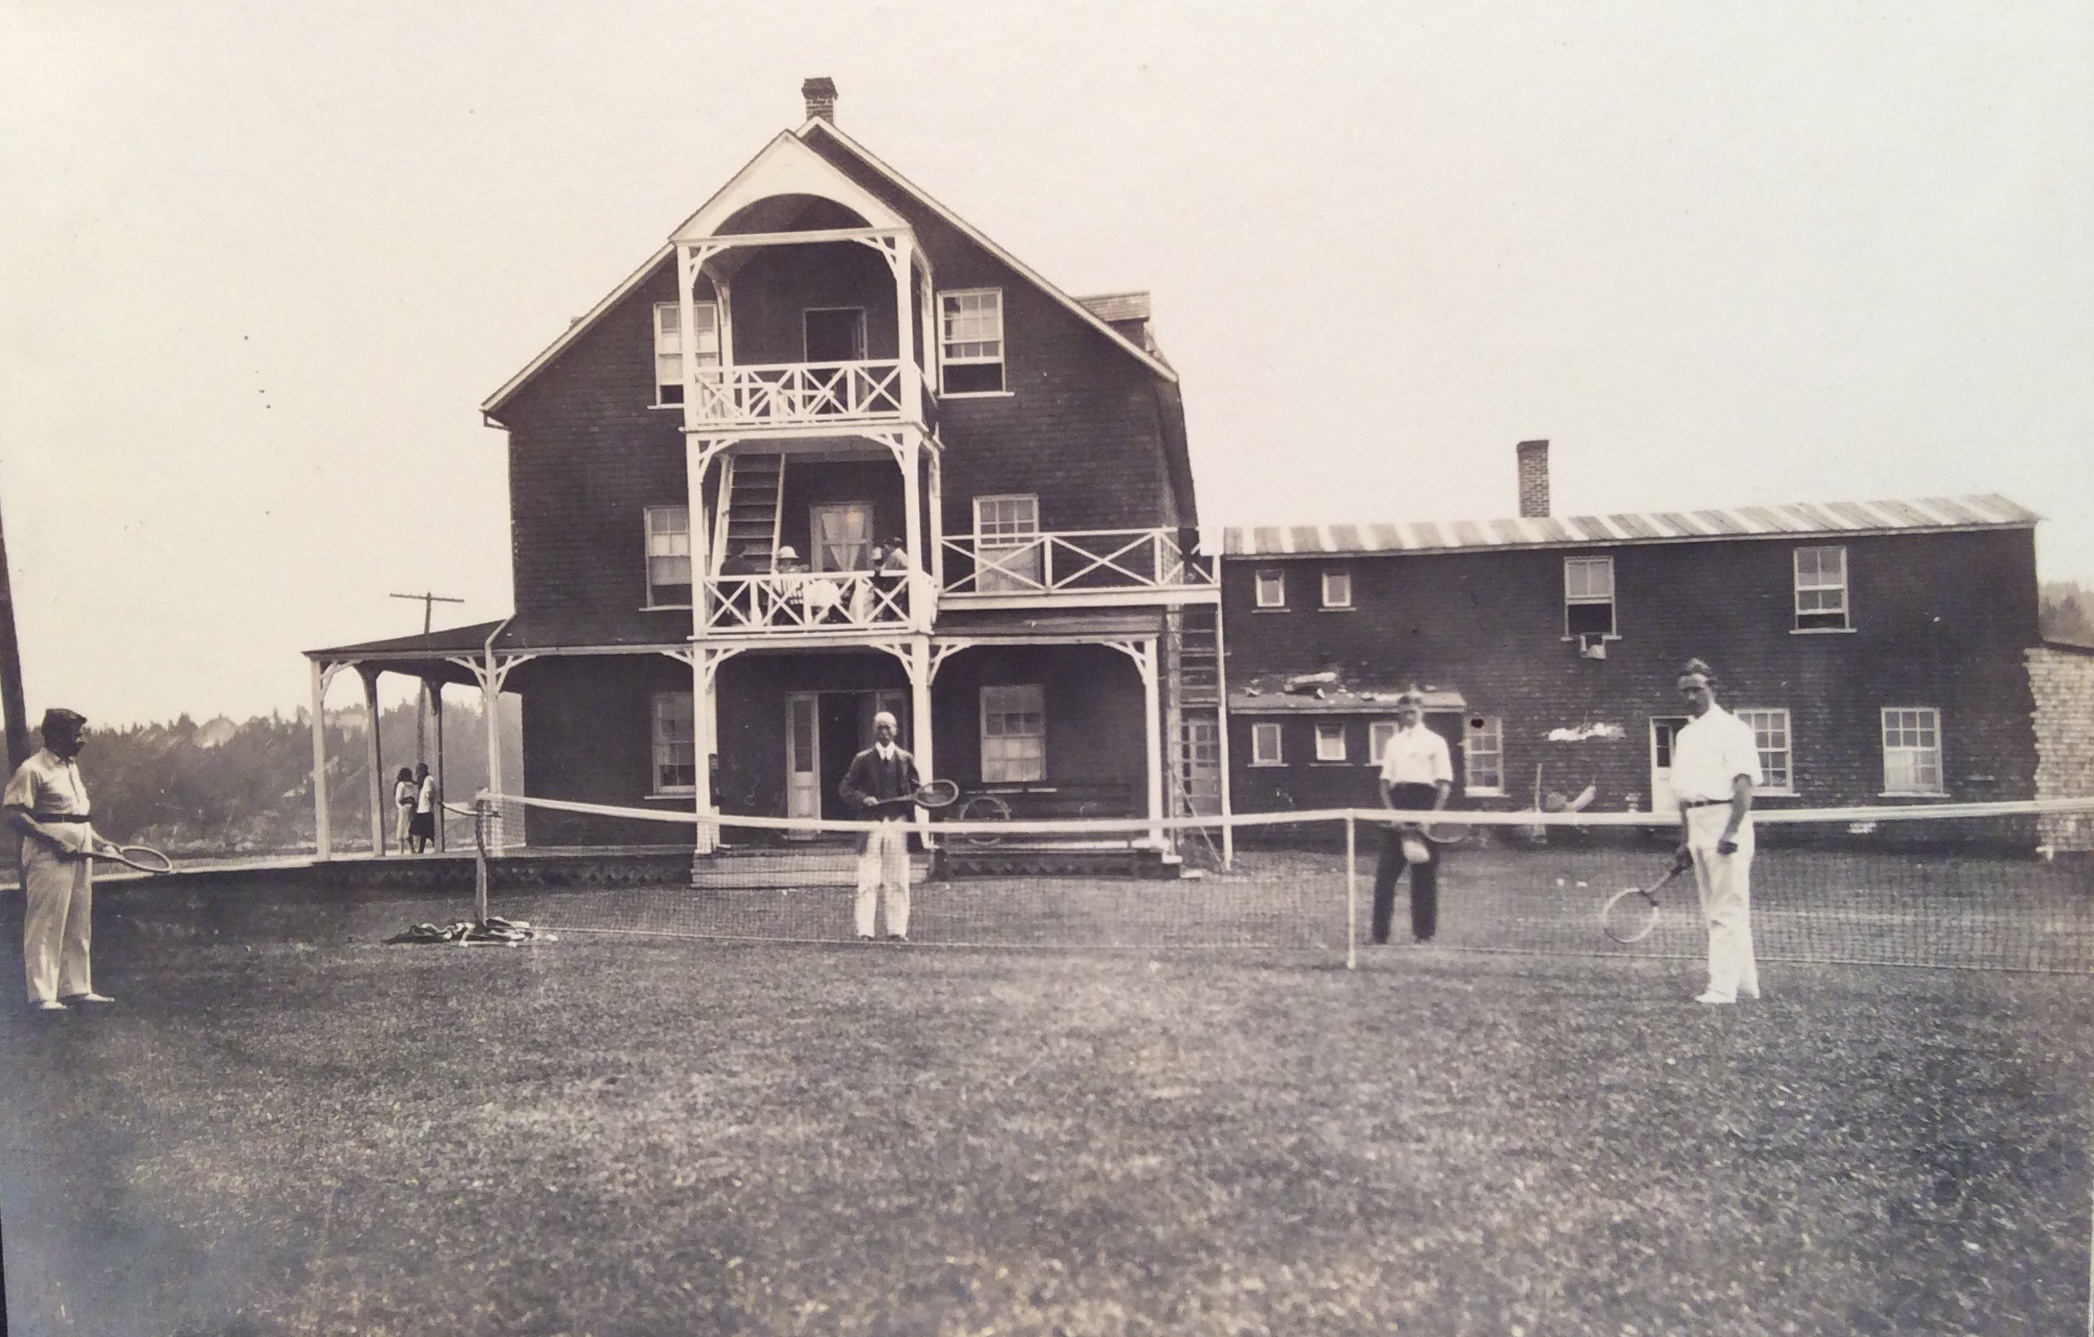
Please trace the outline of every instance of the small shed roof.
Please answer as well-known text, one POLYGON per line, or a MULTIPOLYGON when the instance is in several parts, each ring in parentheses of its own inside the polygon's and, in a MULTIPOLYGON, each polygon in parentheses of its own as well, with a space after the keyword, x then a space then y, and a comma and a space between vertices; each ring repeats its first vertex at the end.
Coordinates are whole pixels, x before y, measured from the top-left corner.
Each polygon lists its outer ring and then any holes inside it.
POLYGON ((1299 526, 1229 527, 1223 532, 1223 556, 1236 557, 1595 546, 1702 541, 1722 539, 2033 527, 2040 516, 1997 494, 1911 501, 1804 503, 1705 510, 1443 522, 1402 522, 1299 526))

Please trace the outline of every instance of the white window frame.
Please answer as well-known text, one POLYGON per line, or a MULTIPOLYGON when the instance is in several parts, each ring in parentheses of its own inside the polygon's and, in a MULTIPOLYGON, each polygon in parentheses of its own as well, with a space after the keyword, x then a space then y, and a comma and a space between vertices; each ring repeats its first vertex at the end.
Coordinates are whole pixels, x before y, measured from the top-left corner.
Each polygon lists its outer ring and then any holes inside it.
POLYGON ((1463 740, 1464 792, 1466 796, 1503 796, 1505 772, 1502 717, 1475 715, 1464 718, 1463 740), (1495 773, 1495 781, 1481 778, 1485 758, 1495 773))
MULTIPOLYGON (((679 304, 675 302, 654 303, 655 403, 656 407, 681 407, 684 381, 681 352, 682 334, 679 304), (663 379, 671 367, 673 362, 673 379, 663 379)), ((720 366, 720 331, 719 310, 717 302, 694 303, 694 324, 697 348, 694 365, 701 368, 720 366)))
POLYGON ((1346 726, 1343 721, 1329 722, 1320 720, 1315 727, 1315 761, 1321 764, 1344 764, 1348 759, 1348 742, 1346 726))
POLYGON ((976 575, 974 585, 978 593, 1044 593, 1045 540, 1041 538, 1038 494, 992 494, 973 497, 976 575))
POLYGON ((651 745, 650 794, 656 796, 689 795, 695 793, 696 768, 699 763, 695 737, 695 700, 692 691, 654 691, 651 699, 650 722, 651 745), (663 783, 664 770, 687 765, 693 778, 689 784, 663 783), (680 723, 687 727, 680 731, 676 726, 680 723))
POLYGON ((1043 683, 984 685, 980 690, 980 770, 983 783, 1031 783, 1045 779, 1045 704, 1043 683), (1013 720, 1020 721, 1021 727, 1012 729, 1013 720), (1028 723, 1037 720, 1036 728, 1028 723))
POLYGON ((690 608, 691 600, 668 602, 658 599, 655 591, 664 586, 681 584, 692 588, 695 598, 695 587, 692 557, 689 507, 681 506, 646 507, 643 512, 643 547, 645 567, 646 608, 690 608), (674 562, 680 559, 683 565, 684 580, 657 580, 657 562, 674 562), (667 518, 676 515, 682 516, 682 531, 657 527, 657 517, 667 518))
POLYGON ((1255 767, 1279 767, 1285 765, 1283 727, 1280 721, 1253 721, 1251 725, 1251 765, 1255 767))
POLYGON ((1368 764, 1378 768, 1385 759, 1388 744, 1400 727, 1396 721, 1375 721, 1369 724, 1368 764))
POLYGON ((1795 622, 1792 629, 1798 632, 1847 631, 1852 629, 1847 551, 1844 545, 1800 546, 1793 551, 1792 560, 1795 622), (1838 553, 1838 571, 1836 581, 1825 576, 1823 554, 1838 553), (1839 620, 1836 625, 1806 626, 1805 617, 1828 618, 1836 615, 1839 620), (1811 554, 1814 569, 1807 576, 1805 568, 1806 554, 1811 554))
POLYGON ((1946 793, 1943 758, 1941 714, 1938 708, 1915 706, 1888 706, 1881 709, 1882 744, 1884 764, 1884 794, 1940 796, 1946 793), (1932 785, 1926 784, 1928 767, 1932 772, 1932 785), (1894 782, 1899 778, 1911 782, 1903 786, 1894 782), (1931 735, 1931 744, 1921 741, 1931 735), (1905 742, 1908 735, 1915 741, 1905 742))
POLYGON ((1579 556, 1564 558, 1564 640, 1597 634, 1608 640, 1619 639, 1614 560, 1611 556, 1600 557, 1579 556), (1570 624, 1570 611, 1572 607, 1605 605, 1608 610, 1608 631, 1597 633, 1572 631, 1570 624), (1590 573, 1604 570, 1606 591, 1603 595, 1592 593, 1590 573), (1573 571, 1581 573, 1587 578, 1575 580, 1573 571))
POLYGON ((1343 568, 1324 569, 1320 574, 1321 609, 1330 610, 1350 610, 1353 606, 1352 578, 1350 570, 1343 568), (1334 595, 1334 586, 1339 587, 1334 595))
POLYGON ((1284 609, 1286 605, 1286 574, 1283 570, 1267 569, 1256 571, 1254 578, 1254 604, 1257 609, 1268 610, 1284 609), (1269 599, 1268 592, 1273 596, 1269 599))
POLYGON ((999 287, 944 290, 938 294, 938 322, 941 397, 1008 394, 1003 293, 999 287), (998 384, 994 389, 954 390, 947 385, 946 371, 954 366, 995 366, 999 368, 998 384))
POLYGON ((1791 714, 1787 708, 1741 707, 1733 710, 1733 715, 1753 729, 1764 782, 1754 793, 1769 795, 1789 795, 1794 793, 1794 734, 1791 714))

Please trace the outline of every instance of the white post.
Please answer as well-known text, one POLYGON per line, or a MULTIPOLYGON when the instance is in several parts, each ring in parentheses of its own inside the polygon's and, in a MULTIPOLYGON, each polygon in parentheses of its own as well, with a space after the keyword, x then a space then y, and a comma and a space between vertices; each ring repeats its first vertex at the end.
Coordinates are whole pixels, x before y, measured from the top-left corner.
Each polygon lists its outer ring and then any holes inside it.
POLYGON ((903 388, 902 408, 904 421, 920 424, 924 419, 922 407, 922 375, 915 362, 912 289, 913 285, 913 249, 909 235, 905 232, 896 234, 889 258, 895 282, 897 313, 898 358, 903 388))
POLYGON ((383 800, 385 790, 379 732, 379 707, 377 691, 378 670, 358 664, 358 672, 363 684, 369 724, 366 745, 370 825, 374 858, 386 854, 383 800))
POLYGON ((905 541, 911 558, 907 575, 909 598, 909 627, 914 631, 928 633, 931 625, 930 600, 927 596, 925 575, 930 566, 924 544, 923 508, 919 462, 921 451, 920 431, 914 427, 904 427, 901 444, 896 454, 902 470, 905 487, 905 541))
POLYGON ((1144 644, 1144 652, 1136 661, 1143 678, 1147 759, 1148 814, 1152 824, 1149 835, 1153 846, 1160 849, 1164 847, 1164 832, 1160 824, 1164 814, 1161 720, 1159 693, 1158 638, 1150 637, 1144 644))
POLYGON ((694 707, 694 815, 699 819, 695 825, 694 855, 710 855, 718 844, 718 826, 703 819, 714 814, 715 804, 711 789, 711 766, 717 743, 717 715, 716 684, 718 660, 712 659, 701 643, 692 655, 694 707))
MULTIPOLYGON (((911 686, 911 747, 917 766, 920 784, 936 778, 932 722, 930 641, 927 635, 912 637, 904 663, 911 686)), ((914 813, 925 848, 930 849, 927 811, 919 806, 914 813)))
POLYGON ((942 490, 942 449, 934 445, 929 454, 928 496, 930 533, 930 570, 934 597, 942 595, 945 581, 944 570, 945 565, 942 490))
POLYGON ((310 663, 312 727, 312 788, 314 797, 316 826, 316 858, 323 861, 331 858, 331 830, 326 768, 327 760, 324 709, 325 690, 330 678, 329 670, 316 660, 310 663))
POLYGON ((480 680, 486 738, 488 780, 485 792, 493 797, 486 823, 486 841, 493 853, 500 854, 504 849, 503 815, 499 801, 504 791, 501 738, 500 694, 502 675, 497 672, 491 640, 486 652, 484 669, 477 675, 480 680))
POLYGON ((434 678, 425 680, 425 688, 434 706, 434 770, 438 788, 438 804, 435 814, 435 848, 439 853, 445 850, 446 815, 442 805, 447 794, 445 771, 443 682, 434 678))

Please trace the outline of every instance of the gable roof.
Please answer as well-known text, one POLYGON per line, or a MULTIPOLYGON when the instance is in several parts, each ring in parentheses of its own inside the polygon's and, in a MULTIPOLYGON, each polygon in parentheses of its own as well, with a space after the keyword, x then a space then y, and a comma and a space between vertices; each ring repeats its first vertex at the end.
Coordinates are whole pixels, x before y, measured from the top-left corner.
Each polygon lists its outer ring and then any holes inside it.
POLYGON ((1384 523, 1340 525, 1230 527, 1223 534, 1223 556, 1268 556, 1602 546, 1788 536, 1843 535, 2033 527, 2041 517, 2001 495, 1907 501, 1804 503, 1727 509, 1561 517, 1527 517, 1476 521, 1384 523))
MULTIPOLYGON (((824 134, 877 175, 1144 364, 1158 377, 1175 383, 1177 375, 1159 356, 1133 341, 1081 301, 1057 287, 826 120, 814 117, 797 129, 774 137, 671 234, 673 238, 751 201, 738 199, 737 192, 767 157, 786 156, 803 175, 808 168, 787 144, 820 161, 820 155, 802 148, 814 134, 824 134)), ((664 244, 613 290, 572 323, 526 365, 481 403, 481 412, 493 415, 525 384, 587 332, 608 312, 675 255, 674 240, 664 244)), ((853 192, 864 191, 852 183, 853 192)))

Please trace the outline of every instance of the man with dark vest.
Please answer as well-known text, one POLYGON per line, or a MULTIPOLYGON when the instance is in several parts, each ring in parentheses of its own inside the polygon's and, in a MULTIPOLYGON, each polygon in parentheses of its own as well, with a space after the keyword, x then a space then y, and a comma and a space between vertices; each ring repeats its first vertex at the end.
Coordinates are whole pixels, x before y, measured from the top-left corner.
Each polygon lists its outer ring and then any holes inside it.
POLYGON ((874 937, 876 909, 884 892, 887 934, 892 941, 906 941, 910 906, 907 815, 920 782, 912 755, 895 744, 898 723, 892 712, 880 711, 873 720, 874 746, 856 754, 838 790, 844 801, 881 825, 860 837, 855 913, 858 938, 870 942, 874 937))
POLYGON ((89 823, 90 806, 75 759, 83 746, 86 717, 65 708, 48 709, 41 723, 42 748, 19 767, 1 797, 11 826, 20 834, 20 871, 25 896, 24 955, 30 1005, 42 1011, 64 1011, 67 1003, 106 1003, 112 1000, 93 991, 90 969, 93 831, 89 823))

